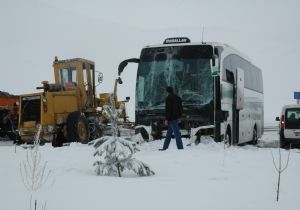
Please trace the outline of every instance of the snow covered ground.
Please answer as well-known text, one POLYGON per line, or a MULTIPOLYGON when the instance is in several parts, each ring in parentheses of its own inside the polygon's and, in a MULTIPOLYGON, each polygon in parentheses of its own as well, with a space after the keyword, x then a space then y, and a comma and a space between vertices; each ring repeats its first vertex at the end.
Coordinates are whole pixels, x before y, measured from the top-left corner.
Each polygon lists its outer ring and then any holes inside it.
MULTIPOLYGON (((283 209, 294 210, 299 209, 298 199, 300 191, 299 177, 300 169, 300 149, 292 149, 288 167, 282 176, 280 202, 275 202, 275 185, 277 177, 272 161, 271 150, 278 158, 276 146, 278 141, 278 134, 273 130, 265 133, 258 147, 248 145, 240 147, 231 147, 224 150, 224 144, 210 141, 205 141, 197 146, 185 147, 185 150, 178 151, 173 140, 169 150, 162 152, 157 149, 162 147, 163 141, 157 141, 141 145, 141 152, 135 154, 137 158, 150 165, 156 174, 150 177, 137 177, 131 173, 125 173, 123 178, 95 176, 93 162, 97 159, 93 158, 94 147, 73 142, 70 146, 54 148, 49 145, 41 146, 42 161, 48 161, 47 169, 52 171, 49 179, 46 183, 37 193, 33 194, 33 198, 38 199, 38 209, 41 209, 41 204, 47 202, 46 209, 51 210, 64 210, 103 209, 107 210, 134 209, 152 210, 156 209, 171 210, 190 210, 194 209, 213 210, 260 210, 283 209)), ((26 190, 22 183, 19 169, 20 163, 25 157, 28 150, 19 146, 15 147, 11 142, 0 142, 0 210, 12 210, 29 209, 30 192, 26 190)), ((285 149, 281 154, 285 162, 288 153, 285 149)))

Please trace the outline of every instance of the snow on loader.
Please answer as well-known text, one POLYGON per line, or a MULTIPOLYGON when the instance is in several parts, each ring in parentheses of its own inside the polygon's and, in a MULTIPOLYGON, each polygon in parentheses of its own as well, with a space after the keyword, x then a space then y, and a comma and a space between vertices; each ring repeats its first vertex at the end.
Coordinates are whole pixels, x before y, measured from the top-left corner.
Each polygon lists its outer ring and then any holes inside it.
POLYGON ((8 93, 0 91, 0 137, 7 137, 12 140, 16 140, 17 136, 17 129, 16 131, 18 124, 18 105, 19 97, 17 96, 12 95, 8 93))
MULTIPOLYGON (((42 125, 42 135, 41 133, 42 142, 52 142, 52 146, 60 146, 65 142, 78 141, 76 142, 87 143, 92 140, 101 137, 103 133, 109 126, 109 120, 103 116, 101 107, 106 104, 111 100, 111 95, 107 93, 101 93, 99 98, 96 95, 96 80, 101 83, 104 76, 99 71, 96 79, 95 63, 85 59, 79 58, 64 60, 58 60, 56 56, 53 65, 54 69, 55 83, 52 84, 47 81, 42 81, 42 86, 36 88, 43 90, 43 92, 21 95, 20 97, 19 120, 19 126, 18 124, 20 139, 23 142, 32 142, 38 127, 42 125)), ((117 85, 122 82, 117 79, 115 82, 114 102, 116 107, 124 106, 129 99, 122 101, 117 101, 117 85)), ((124 109, 120 117, 123 122, 126 123, 127 117, 124 109)))

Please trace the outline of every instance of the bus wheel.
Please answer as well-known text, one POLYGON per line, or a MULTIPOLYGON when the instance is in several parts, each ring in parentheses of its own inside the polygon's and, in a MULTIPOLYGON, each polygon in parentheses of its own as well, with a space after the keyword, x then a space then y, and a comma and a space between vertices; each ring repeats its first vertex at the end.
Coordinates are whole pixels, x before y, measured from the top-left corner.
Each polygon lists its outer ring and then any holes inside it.
POLYGON ((228 127, 225 134, 224 143, 229 146, 230 146, 232 142, 231 135, 231 131, 230 127, 228 127))
POLYGON ((147 141, 148 143, 149 139, 149 135, 147 131, 144 127, 140 127, 140 128, 135 129, 135 134, 136 134, 140 133, 144 140, 145 141, 147 141))
POLYGON ((256 125, 253 130, 252 144, 255 145, 257 145, 258 141, 257 132, 256 125))

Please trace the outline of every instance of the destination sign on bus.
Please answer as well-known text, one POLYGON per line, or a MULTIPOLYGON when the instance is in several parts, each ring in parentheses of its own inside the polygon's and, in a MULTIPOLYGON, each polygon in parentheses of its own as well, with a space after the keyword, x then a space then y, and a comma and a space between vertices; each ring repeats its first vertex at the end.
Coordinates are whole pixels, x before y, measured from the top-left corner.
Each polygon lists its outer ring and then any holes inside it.
POLYGON ((165 39, 164 43, 162 44, 167 44, 182 43, 189 43, 191 42, 189 38, 185 37, 175 37, 173 38, 169 38, 165 39))

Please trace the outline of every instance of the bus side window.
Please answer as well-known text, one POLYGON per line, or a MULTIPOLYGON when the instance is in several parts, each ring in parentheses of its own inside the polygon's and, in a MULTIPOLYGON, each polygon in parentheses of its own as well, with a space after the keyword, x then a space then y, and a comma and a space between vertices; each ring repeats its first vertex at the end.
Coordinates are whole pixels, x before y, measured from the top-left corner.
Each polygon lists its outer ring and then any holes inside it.
POLYGON ((229 72, 231 68, 232 70, 230 59, 231 55, 229 55, 225 57, 223 61, 222 77, 223 82, 224 81, 228 81, 227 78, 226 73, 227 69, 229 72))
POLYGON ((229 83, 234 84, 234 76, 233 72, 227 69, 226 70, 226 79, 229 83))

